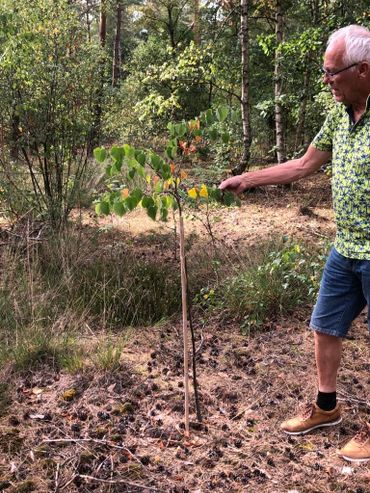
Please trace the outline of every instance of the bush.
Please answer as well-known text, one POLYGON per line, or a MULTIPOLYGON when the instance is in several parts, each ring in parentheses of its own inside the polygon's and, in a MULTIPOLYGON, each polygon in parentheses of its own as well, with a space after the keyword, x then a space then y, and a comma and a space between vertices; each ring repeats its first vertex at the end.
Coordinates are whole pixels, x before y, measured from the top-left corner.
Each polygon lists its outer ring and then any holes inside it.
POLYGON ((268 321, 275 320, 279 317, 290 313, 300 306, 304 306, 313 302, 318 291, 320 276, 323 264, 323 256, 318 253, 308 253, 304 246, 291 242, 278 245, 270 244, 262 254, 262 258, 255 258, 250 265, 241 270, 235 275, 227 279, 219 289, 217 295, 226 316, 236 318, 241 322, 242 332, 249 333, 260 328, 268 321))

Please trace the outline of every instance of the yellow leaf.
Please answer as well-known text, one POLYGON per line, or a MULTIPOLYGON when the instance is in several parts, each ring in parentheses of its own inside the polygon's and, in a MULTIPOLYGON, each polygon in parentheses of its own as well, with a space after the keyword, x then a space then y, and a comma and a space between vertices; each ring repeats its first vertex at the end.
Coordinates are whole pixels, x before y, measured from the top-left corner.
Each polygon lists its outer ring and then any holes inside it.
POLYGON ((183 180, 187 178, 188 177, 188 173, 182 170, 180 172, 180 176, 181 180, 183 180))
POLYGON ((196 187, 195 189, 194 187, 188 190, 188 196, 193 199, 196 199, 198 194, 197 193, 196 187))
POLYGON ((204 198, 208 198, 208 191, 206 185, 203 184, 202 183, 201 188, 199 193, 200 197, 204 198))
POLYGON ((148 173, 146 176, 146 180, 147 184, 150 184, 151 182, 151 177, 148 173))
POLYGON ((123 198, 127 198, 129 194, 129 190, 130 189, 126 188, 122 190, 121 193, 121 194, 123 198))

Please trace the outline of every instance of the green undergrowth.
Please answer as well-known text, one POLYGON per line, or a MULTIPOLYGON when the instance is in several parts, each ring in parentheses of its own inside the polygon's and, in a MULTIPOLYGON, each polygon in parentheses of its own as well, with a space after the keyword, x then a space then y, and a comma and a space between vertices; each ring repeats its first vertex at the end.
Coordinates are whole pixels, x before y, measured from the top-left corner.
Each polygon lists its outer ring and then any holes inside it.
POLYGON ((238 320, 243 333, 249 334, 263 328, 268 322, 275 321, 280 317, 291 313, 298 308, 313 304, 318 291, 320 279, 325 257, 326 245, 315 250, 309 249, 302 244, 283 239, 282 241, 275 241, 260 245, 254 250, 253 254, 246 257, 234 272, 223 281, 217 290, 210 290, 202 295, 206 303, 222 313, 224 318, 238 320))
MULTIPOLYGON (((171 241, 163 242, 161 238, 152 238, 149 243, 128 240, 119 242, 103 232, 82 235, 73 230, 39 243, 28 245, 9 245, 2 253, 4 269, 0 277, 0 365, 10 361, 17 370, 29 370, 45 364, 56 370, 64 369, 70 372, 79 372, 88 364, 105 371, 111 371, 119 367, 123 350, 130 334, 144 326, 152 326, 171 317, 181 317, 181 295, 179 261, 171 241), (82 341, 84 337, 96 342, 88 347, 82 341)), ((188 242, 188 266, 189 291, 198 313, 211 314, 217 312, 223 320, 230 319, 237 321, 245 334, 255 331, 281 316, 291 313, 298 307, 312 303, 317 292, 323 262, 322 247, 310 253, 305 246, 291 241, 269 241, 249 248, 241 258, 222 246, 200 245, 195 237, 188 242)))

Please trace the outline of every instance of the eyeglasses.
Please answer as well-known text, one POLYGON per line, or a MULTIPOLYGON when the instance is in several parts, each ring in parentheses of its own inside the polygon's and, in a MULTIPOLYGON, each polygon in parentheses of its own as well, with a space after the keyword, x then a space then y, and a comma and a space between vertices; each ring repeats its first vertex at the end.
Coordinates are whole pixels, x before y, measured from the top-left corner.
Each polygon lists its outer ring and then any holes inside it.
POLYGON ((356 62, 346 67, 333 72, 334 71, 329 71, 327 70, 323 67, 321 67, 321 71, 323 75, 331 78, 338 74, 351 68, 359 64, 359 62, 356 62))

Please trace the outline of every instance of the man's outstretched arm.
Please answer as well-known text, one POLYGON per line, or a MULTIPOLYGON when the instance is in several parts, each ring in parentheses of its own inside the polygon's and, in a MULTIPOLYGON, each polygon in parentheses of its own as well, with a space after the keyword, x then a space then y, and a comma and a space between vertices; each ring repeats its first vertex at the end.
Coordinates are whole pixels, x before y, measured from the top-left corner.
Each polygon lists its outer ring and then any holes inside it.
POLYGON ((288 161, 284 163, 256 171, 249 172, 226 179, 218 186, 222 190, 228 190, 238 194, 250 188, 267 185, 278 184, 287 184, 293 182, 310 175, 316 171, 324 164, 330 160, 331 156, 331 152, 321 151, 310 145, 305 153, 301 158, 288 161))

